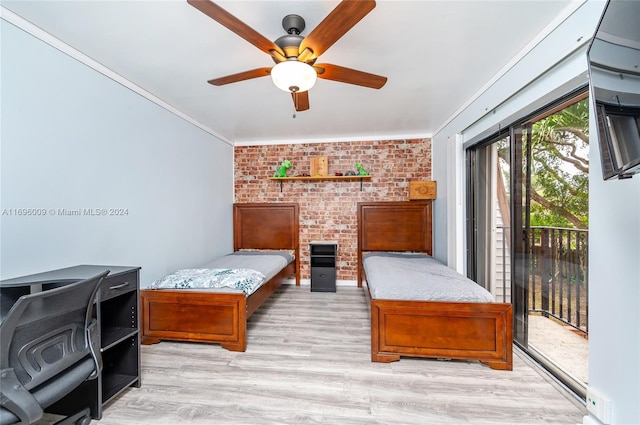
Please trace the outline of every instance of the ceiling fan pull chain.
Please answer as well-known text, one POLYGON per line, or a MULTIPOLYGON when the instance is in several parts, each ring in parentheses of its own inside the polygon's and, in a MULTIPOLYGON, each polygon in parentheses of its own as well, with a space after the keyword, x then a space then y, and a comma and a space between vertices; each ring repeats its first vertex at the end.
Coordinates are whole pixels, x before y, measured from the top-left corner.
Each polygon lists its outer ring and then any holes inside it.
POLYGON ((294 112, 292 118, 295 119, 296 117, 296 112, 298 109, 298 96, 296 96, 296 90, 292 90, 293 97, 294 103, 294 112))

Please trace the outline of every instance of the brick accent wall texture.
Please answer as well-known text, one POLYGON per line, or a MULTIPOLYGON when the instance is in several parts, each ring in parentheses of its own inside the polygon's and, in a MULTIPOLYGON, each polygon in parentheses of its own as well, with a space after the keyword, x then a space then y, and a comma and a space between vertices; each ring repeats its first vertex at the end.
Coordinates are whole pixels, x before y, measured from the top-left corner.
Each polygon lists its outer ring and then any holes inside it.
POLYGON ((355 281, 357 274, 357 203, 367 201, 408 201, 410 181, 431 180, 431 139, 413 139, 350 142, 238 146, 234 147, 235 175, 235 202, 298 202, 300 215, 300 235, 301 279, 310 279, 309 242, 317 240, 330 240, 338 242, 338 253, 336 261, 337 280, 355 281), (315 156, 328 156, 328 173, 356 171, 355 163, 360 161, 371 176, 371 180, 362 182, 362 192, 359 180, 274 181, 269 179, 285 159, 291 161, 292 166, 287 171, 287 176, 297 176, 310 173, 310 159, 315 156))

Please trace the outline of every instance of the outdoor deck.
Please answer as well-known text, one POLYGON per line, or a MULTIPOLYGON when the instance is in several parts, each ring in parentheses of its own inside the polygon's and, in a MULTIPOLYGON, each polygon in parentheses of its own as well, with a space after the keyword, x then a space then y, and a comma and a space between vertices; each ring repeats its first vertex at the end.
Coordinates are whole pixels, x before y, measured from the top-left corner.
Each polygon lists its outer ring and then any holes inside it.
MULTIPOLYGON (((588 230, 551 227, 531 227, 528 237, 527 264, 528 275, 521 284, 525 287, 528 295, 528 345, 536 355, 540 354, 564 374, 584 388, 580 389, 574 388, 577 392, 586 391, 588 380, 588 230)), ((496 243, 499 250, 495 265, 496 277, 494 291, 497 301, 511 302, 511 259, 509 254, 506 227, 500 225, 496 243)))
POLYGON ((536 314, 530 314, 528 317, 529 322, 528 331, 529 345, 553 360, 559 366, 578 381, 583 382, 586 386, 588 382, 588 338, 578 333, 573 327, 560 323, 559 321, 536 314))

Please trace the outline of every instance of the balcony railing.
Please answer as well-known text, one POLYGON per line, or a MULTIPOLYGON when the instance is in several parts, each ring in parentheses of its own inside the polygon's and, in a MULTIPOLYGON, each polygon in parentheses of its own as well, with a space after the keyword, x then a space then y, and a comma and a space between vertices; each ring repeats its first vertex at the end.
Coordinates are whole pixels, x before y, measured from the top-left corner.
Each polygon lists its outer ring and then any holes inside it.
POLYGON ((531 227, 529 235, 529 311, 539 312, 546 316, 551 316, 583 332, 588 333, 588 230, 583 230, 552 227, 531 227))

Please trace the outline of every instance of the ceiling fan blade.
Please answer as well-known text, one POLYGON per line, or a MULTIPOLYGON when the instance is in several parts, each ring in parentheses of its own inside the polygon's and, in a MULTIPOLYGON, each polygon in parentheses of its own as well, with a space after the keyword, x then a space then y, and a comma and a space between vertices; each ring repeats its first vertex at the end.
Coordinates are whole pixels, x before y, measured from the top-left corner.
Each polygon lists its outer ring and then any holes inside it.
POLYGON ((299 47, 299 53, 303 52, 306 48, 310 48, 313 52, 313 57, 316 58, 322 54, 355 25, 375 7, 376 3, 372 0, 363 0, 359 1, 343 0, 309 35, 305 37, 299 47))
POLYGON ((317 72, 319 78, 357 85, 372 88, 379 89, 385 85, 387 78, 385 77, 348 68, 330 64, 318 64, 313 67, 317 72))
POLYGON ((220 86, 228 84, 246 80, 270 75, 271 68, 260 68, 247 71, 222 77, 210 80, 208 80, 208 83, 216 86, 220 86))
POLYGON ((308 90, 303 92, 299 92, 291 93, 293 101, 296 111, 301 112, 299 111, 304 111, 309 109, 309 101, 308 90))
POLYGON ((186 0, 191 5, 220 24, 224 26, 242 38, 255 46, 264 52, 271 55, 271 51, 275 51, 284 56, 284 52, 275 44, 270 40, 263 36, 243 22, 216 4, 209 0, 186 0))

